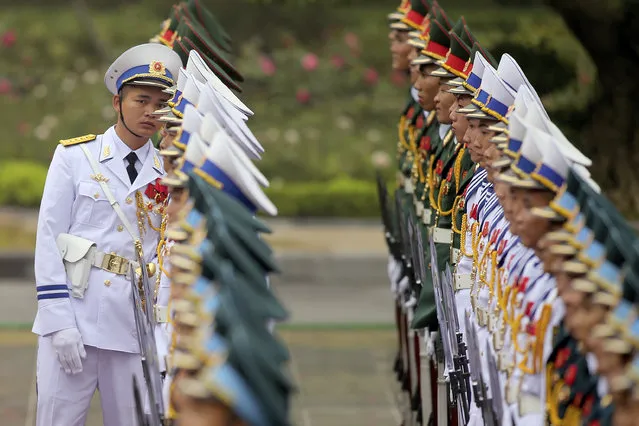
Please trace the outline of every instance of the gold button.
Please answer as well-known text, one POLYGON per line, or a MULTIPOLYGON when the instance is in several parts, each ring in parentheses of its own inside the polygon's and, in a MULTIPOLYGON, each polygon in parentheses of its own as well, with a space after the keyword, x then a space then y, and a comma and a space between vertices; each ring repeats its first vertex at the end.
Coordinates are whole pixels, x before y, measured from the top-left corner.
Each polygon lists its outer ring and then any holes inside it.
POLYGON ((123 225, 118 225, 117 227, 117 231, 120 232, 122 232, 124 229, 123 225))
POLYGON ((110 279, 109 281, 108 279, 104 281, 104 285, 108 287, 111 285, 110 279))
POLYGON ((126 199, 126 203, 128 204, 132 204, 133 201, 131 197, 127 197, 126 199))
POLYGON ((95 193, 94 196, 94 198, 97 198, 95 199, 99 198, 99 193, 95 193))

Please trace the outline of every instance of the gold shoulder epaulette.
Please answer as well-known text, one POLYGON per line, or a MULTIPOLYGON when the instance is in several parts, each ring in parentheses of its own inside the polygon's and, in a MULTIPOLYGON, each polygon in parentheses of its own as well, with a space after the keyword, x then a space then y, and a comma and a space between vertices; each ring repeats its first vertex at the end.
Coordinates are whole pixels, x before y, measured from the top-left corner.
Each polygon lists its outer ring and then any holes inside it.
POLYGON ((59 143, 66 147, 95 140, 97 136, 93 134, 88 134, 86 135, 69 139, 60 140, 59 143))

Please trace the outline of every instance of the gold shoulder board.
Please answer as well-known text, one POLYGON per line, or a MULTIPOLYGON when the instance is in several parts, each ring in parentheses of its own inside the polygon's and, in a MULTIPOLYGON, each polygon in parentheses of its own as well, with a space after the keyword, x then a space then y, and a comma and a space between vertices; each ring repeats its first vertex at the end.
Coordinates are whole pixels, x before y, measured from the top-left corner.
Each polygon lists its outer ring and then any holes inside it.
POLYGON ((60 140, 59 143, 66 147, 72 146, 78 144, 87 142, 95 140, 97 136, 93 134, 88 134, 86 135, 69 139, 60 140))

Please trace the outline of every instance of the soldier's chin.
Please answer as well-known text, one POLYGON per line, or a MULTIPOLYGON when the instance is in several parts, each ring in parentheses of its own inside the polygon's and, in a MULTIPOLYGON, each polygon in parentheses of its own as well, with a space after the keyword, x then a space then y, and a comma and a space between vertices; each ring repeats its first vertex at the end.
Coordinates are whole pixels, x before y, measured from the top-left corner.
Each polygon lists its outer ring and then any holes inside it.
POLYGON ((149 138, 155 134, 159 130, 154 126, 153 126, 145 124, 142 124, 138 126, 137 133, 142 136, 149 137, 149 138))

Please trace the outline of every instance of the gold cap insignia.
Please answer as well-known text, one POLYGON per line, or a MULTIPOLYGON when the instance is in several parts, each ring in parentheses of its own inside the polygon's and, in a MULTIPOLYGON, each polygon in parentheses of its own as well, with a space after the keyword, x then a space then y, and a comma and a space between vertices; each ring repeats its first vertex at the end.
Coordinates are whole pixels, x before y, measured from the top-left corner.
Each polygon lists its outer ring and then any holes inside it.
POLYGON ((164 64, 160 61, 152 61, 150 65, 149 66, 149 73, 152 74, 165 75, 166 73, 166 69, 164 64))

